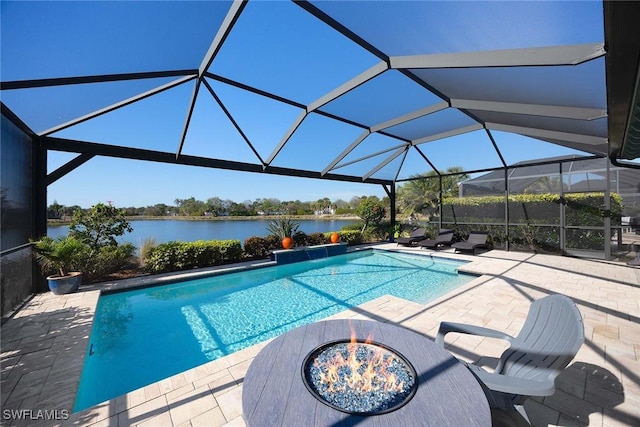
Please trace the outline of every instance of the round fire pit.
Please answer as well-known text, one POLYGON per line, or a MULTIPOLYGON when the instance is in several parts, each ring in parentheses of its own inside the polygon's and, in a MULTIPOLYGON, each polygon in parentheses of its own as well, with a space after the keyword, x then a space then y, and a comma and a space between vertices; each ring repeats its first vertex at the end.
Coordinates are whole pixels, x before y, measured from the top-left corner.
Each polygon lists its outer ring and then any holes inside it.
POLYGON ((383 344, 371 341, 351 340, 338 340, 325 343, 312 350, 305 358, 301 368, 303 382, 311 394, 321 402, 333 408, 346 413, 360 415, 375 415, 388 413, 402 407, 413 397, 417 390, 416 371, 409 361, 397 351, 383 344))
POLYGON ((402 426, 411 427, 457 425, 468 427, 491 427, 491 415, 488 402, 480 385, 471 371, 448 352, 423 335, 396 325, 361 319, 337 319, 312 323, 298 327, 274 339, 261 349, 250 364, 243 381, 242 404, 244 421, 248 427, 278 426, 283 427, 355 425, 362 427, 402 426), (407 366, 411 366, 416 370, 407 375, 413 376, 415 393, 401 405, 396 401, 387 403, 387 409, 380 407, 372 408, 370 412, 352 408, 339 409, 323 399, 316 397, 316 393, 310 390, 306 379, 315 360, 333 344, 339 343, 346 346, 353 340, 361 345, 355 353, 358 360, 360 352, 369 352, 371 348, 363 345, 374 337, 378 343, 368 343, 392 352, 386 358, 397 358, 407 366))

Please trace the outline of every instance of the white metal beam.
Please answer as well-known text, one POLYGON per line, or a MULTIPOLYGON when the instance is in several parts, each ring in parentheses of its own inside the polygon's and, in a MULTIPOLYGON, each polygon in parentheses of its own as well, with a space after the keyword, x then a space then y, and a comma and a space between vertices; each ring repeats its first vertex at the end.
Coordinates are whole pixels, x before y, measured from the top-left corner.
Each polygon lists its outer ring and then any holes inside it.
POLYGON ((446 101, 442 101, 442 102, 404 115, 373 126, 369 129, 372 133, 403 123, 410 121, 417 118, 421 117, 440 111, 449 107, 449 105, 446 101))
POLYGON ((369 154, 353 160, 341 164, 334 169, 342 168, 347 166, 353 164, 387 153, 391 151, 396 150, 400 148, 405 148, 409 146, 409 144, 401 144, 381 150, 377 152, 369 154))
POLYGON ((362 177, 363 181, 364 181, 383 168, 400 155, 406 152, 409 146, 408 145, 401 148, 396 151, 384 161, 378 165, 366 174, 362 177))
POLYGON ((414 140, 410 144, 414 146, 425 143, 458 135, 478 130, 484 127, 480 124, 476 123, 466 127, 460 128, 454 130, 432 135, 414 140))
POLYGON ((401 161, 400 165, 397 170, 393 180, 394 182, 397 181, 398 177, 399 177, 400 173, 408 154, 409 150, 408 149, 404 151, 403 159, 401 161))
POLYGON ((204 74, 208 69, 222 45, 224 41, 227 37, 236 21, 240 15, 246 4, 246 0, 234 0, 230 7, 213 40, 199 67, 199 72, 198 77, 202 78, 204 74))
POLYGON ((180 140, 178 148, 176 152, 176 160, 181 154, 189 127, 191 118, 194 110, 200 88, 201 80, 197 80, 190 100, 180 140))
POLYGON ((213 89, 207 79, 201 79, 202 82, 218 105, 241 137, 263 166, 264 167, 265 163, 260 154, 253 145, 238 123, 213 89))
POLYGON ((387 70, 388 66, 386 62, 380 62, 365 71, 326 94, 321 97, 307 106, 307 112, 311 112, 317 109, 370 80, 374 78, 387 70))
POLYGON ((604 43, 577 45, 498 50, 488 51, 453 53, 418 55, 400 56, 390 57, 390 64, 392 69, 414 69, 447 68, 494 67, 525 66, 568 65, 575 65, 605 55, 604 43))
POLYGON ((59 131, 99 116, 131 104, 182 84, 196 78, 195 74, 189 76, 185 76, 158 87, 134 96, 119 102, 64 123, 39 133, 40 136, 47 136, 59 131))
POLYGON ((465 109, 509 113, 549 117, 563 118, 581 120, 593 120, 607 117, 607 109, 575 107, 517 103, 475 100, 461 99, 450 99, 451 106, 456 108, 465 109))
POLYGON ((501 124, 497 123, 485 123, 485 127, 488 129, 508 132, 520 134, 536 138, 551 139, 561 141, 573 142, 590 145, 595 145, 606 144, 608 138, 595 136, 549 130, 501 124))
POLYGON ((337 163, 338 163, 360 144, 363 140, 371 134, 370 130, 365 130, 357 139, 350 144, 347 148, 322 170, 321 175, 322 176, 326 175, 330 171, 334 168, 337 163))
POLYGON ((551 144, 558 145, 564 147, 599 156, 606 156, 608 152, 608 143, 603 143, 596 145, 576 142, 566 141, 562 141, 545 138, 537 138, 540 140, 551 144))
POLYGON ((306 111, 302 111, 278 145, 273 151, 269 157, 266 161, 266 165, 270 165, 271 163, 279 153, 289 140, 293 134, 301 124, 307 116, 308 113, 306 111))
MULTIPOLYGON (((375 77, 388 69, 386 62, 380 62, 362 73, 308 105, 297 119, 266 161, 268 166, 275 158, 286 144, 308 114, 328 103, 351 90, 375 77)), ((323 171, 323 175, 327 172, 323 171)))

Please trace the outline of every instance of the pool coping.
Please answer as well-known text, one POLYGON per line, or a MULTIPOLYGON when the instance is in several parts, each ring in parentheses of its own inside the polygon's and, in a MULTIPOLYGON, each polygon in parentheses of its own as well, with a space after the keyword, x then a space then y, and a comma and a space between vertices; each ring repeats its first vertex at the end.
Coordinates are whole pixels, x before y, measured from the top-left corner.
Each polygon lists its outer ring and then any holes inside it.
MULTIPOLYGON (((640 406, 640 386, 628 382, 629 376, 620 364, 611 365, 610 361, 622 355, 639 367, 637 356, 640 352, 640 343, 629 345, 629 334, 640 335, 637 323, 638 301, 640 297, 640 269, 618 265, 524 253, 493 251, 474 256, 397 247, 389 244, 365 247, 472 261, 464 266, 465 271, 480 276, 424 306, 391 296, 382 297, 329 318, 357 317, 401 324, 432 338, 439 319, 445 314, 456 319, 461 317, 459 303, 451 308, 450 301, 465 301, 472 297, 474 306, 461 318, 473 321, 473 313, 491 306, 509 294, 507 308, 512 311, 506 319, 501 315, 493 315, 480 323, 503 322, 502 327, 517 330, 519 318, 523 315, 529 300, 522 301, 522 291, 513 292, 513 285, 508 286, 483 304, 478 302, 483 296, 478 293, 480 288, 505 286, 504 277, 521 270, 517 283, 532 283, 537 294, 548 288, 571 294, 585 287, 579 282, 586 281, 597 284, 597 289, 611 288, 608 294, 617 308, 627 313, 625 324, 617 327, 619 339, 606 338, 611 350, 587 348, 583 360, 594 360, 619 376, 629 390, 626 402, 640 406), (563 274, 572 269, 579 270, 571 277, 558 285, 558 271, 563 274), (550 270, 542 274, 533 274, 525 269, 539 264, 550 270), (629 321, 636 322, 634 328, 627 326, 629 321)), ((100 294, 99 290, 82 288, 80 293, 54 297, 51 293, 36 295, 15 317, 2 327, 2 402, 4 408, 73 408, 96 305, 100 294)), ((168 425, 172 426, 221 425, 244 426, 240 406, 243 376, 252 359, 269 340, 71 415, 68 420, 40 423, 40 425, 168 425)), ((598 296, 595 303, 583 302, 580 308, 585 318, 586 335, 600 344, 611 320, 619 323, 621 317, 602 316, 612 310, 601 306, 609 301, 598 296)), ((533 402, 538 409, 557 418, 571 412, 570 408, 552 408, 533 402)), ((594 424, 602 424, 606 417, 629 417, 601 409, 594 424)), ((35 425, 32 421, 16 425, 35 425)), ((134 286, 129 278, 128 287, 134 286)))

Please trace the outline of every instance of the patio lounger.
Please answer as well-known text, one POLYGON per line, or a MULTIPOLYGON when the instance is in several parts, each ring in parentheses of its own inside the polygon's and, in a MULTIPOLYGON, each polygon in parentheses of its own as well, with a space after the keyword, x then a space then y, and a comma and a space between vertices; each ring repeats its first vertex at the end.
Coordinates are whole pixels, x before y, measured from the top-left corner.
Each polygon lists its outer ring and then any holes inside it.
POLYGON ((488 232, 484 231, 472 231, 466 241, 458 242, 452 244, 451 246, 457 251, 471 251, 475 253, 476 248, 486 248, 487 246, 488 232))
POLYGON ((418 242, 416 244, 422 248, 434 249, 438 249, 445 246, 449 246, 453 243, 454 235, 454 231, 450 229, 441 229, 438 235, 435 239, 425 239, 418 242))
POLYGON ((413 230, 409 237, 404 237, 396 238, 395 241, 398 245, 405 245, 410 246, 414 243, 424 239, 426 231, 427 230, 423 228, 420 228, 413 230))
POLYGON ((511 344, 502 354, 494 372, 489 372, 474 364, 464 362, 485 388, 491 407, 509 411, 517 410, 528 422, 528 418, 522 405, 529 396, 551 396, 555 391, 554 380, 572 360, 584 342, 584 329, 582 317, 575 303, 566 296, 558 294, 544 297, 533 302, 520 333, 515 337, 493 329, 457 323, 441 322, 435 342, 444 348, 444 338, 447 333, 454 332, 507 340, 511 344))

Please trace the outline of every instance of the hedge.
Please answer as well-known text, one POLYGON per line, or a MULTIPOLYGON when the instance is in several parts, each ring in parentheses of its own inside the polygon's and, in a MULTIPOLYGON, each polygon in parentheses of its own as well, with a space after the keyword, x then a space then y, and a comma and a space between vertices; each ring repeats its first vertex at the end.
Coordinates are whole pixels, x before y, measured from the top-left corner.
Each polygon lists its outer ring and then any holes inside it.
MULTIPOLYGON (((340 242, 346 242, 348 246, 358 245, 364 243, 364 238, 360 230, 348 230, 343 228, 342 230, 338 232, 340 238, 340 242)), ((325 233, 325 236, 329 242, 330 240, 330 235, 334 232, 325 233)))
POLYGON ((149 250, 145 264, 145 270, 152 273, 159 273, 177 271, 218 265, 241 261, 243 253, 239 240, 216 240, 204 241, 201 240, 193 242, 179 242, 173 241, 157 245, 149 250))
POLYGON ((317 245, 326 244, 330 242, 329 238, 326 238, 324 233, 318 232, 312 233, 308 235, 302 231, 299 231, 294 234, 293 239, 295 243, 295 246, 312 246, 317 245))
POLYGON ((251 258, 264 258, 269 256, 272 250, 282 249, 281 239, 274 235, 268 235, 270 236, 262 237, 254 236, 247 238, 244 242, 244 256, 251 258))
MULTIPOLYGON (((560 205, 565 204, 565 226, 603 227, 606 214, 603 201, 605 193, 570 193, 561 198, 559 194, 518 194, 509 196, 509 243, 513 249, 541 250, 554 253, 560 252, 560 205)), ((449 224, 455 224, 456 238, 464 238, 472 231, 489 231, 490 243, 494 248, 504 248, 506 244, 506 233, 503 225, 492 225, 488 223, 505 223, 505 212, 504 197, 496 196, 448 198, 443 200, 443 213, 442 220, 445 228, 455 228, 449 224)), ((565 234, 567 247, 600 250, 604 247, 604 232, 600 230, 588 230, 567 228, 565 234)), ((611 209, 611 217, 615 224, 619 221, 622 211, 622 197, 612 192, 610 201, 611 209)))

